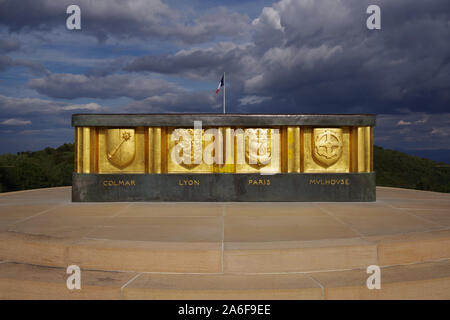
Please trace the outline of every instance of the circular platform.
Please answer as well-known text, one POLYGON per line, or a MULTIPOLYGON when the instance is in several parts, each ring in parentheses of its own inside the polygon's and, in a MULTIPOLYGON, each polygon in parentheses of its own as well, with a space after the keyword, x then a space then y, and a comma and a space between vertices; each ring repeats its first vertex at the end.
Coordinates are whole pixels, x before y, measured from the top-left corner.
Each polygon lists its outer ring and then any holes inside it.
POLYGON ((377 188, 377 201, 373 203, 74 203, 70 201, 71 187, 61 187, 0 194, 0 298, 76 298, 112 299, 127 298, 169 299, 371 299, 450 298, 450 194, 381 187, 377 188), (82 270, 82 290, 69 291, 66 287, 66 267, 77 264, 82 270), (369 290, 366 286, 367 275, 366 268, 371 265, 381 266, 382 290, 369 290))

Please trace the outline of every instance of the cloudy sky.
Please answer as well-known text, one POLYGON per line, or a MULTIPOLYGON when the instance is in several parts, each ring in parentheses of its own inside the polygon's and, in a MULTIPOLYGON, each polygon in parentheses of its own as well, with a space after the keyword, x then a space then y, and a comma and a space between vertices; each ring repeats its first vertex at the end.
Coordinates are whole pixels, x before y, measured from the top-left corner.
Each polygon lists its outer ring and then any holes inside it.
POLYGON ((139 113, 182 112, 221 112, 221 96, 214 93, 223 71, 227 73, 227 111, 235 113, 377 113, 375 143, 381 146, 417 154, 426 154, 439 160, 450 161, 450 0, 440 0, 229 0, 225 1, 203 0, 0 0, 0 153, 36 150, 73 141, 73 130, 70 124, 71 114, 86 112, 135 112, 139 113), (81 7, 81 30, 66 30, 66 9, 72 3, 81 7), (367 8, 371 3, 381 7, 381 30, 368 30, 366 26, 367 8))

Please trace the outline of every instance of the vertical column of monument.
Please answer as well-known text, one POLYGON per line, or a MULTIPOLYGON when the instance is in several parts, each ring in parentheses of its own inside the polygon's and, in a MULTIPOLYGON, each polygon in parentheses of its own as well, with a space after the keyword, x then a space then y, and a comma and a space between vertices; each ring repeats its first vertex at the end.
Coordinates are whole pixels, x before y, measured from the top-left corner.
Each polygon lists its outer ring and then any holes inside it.
POLYGON ((301 129, 298 125, 294 127, 287 127, 282 130, 282 136, 284 133, 284 144, 282 147, 282 157, 284 158, 285 168, 284 172, 291 173, 301 173, 301 158, 302 154, 301 149, 301 129))
POLYGON ((350 130, 350 172, 358 172, 358 127, 351 127, 350 130))
POLYGON ((158 143, 158 139, 155 139, 155 134, 156 128, 152 127, 148 127, 146 131, 146 162, 146 172, 149 173, 155 173, 155 169, 154 168, 158 166, 155 164, 155 160, 159 160, 154 157, 155 147, 155 142, 158 143))
POLYGON ((75 132, 76 141, 75 156, 75 169, 77 173, 97 173, 97 167, 96 163, 98 156, 98 147, 96 129, 87 127, 76 127, 75 132))
POLYGON ((370 127, 370 172, 372 172, 374 171, 373 160, 373 127, 370 127))
POLYGON ((82 128, 80 127, 75 127, 75 145, 74 168, 76 173, 82 173, 82 128))
POLYGON ((235 160, 234 155, 235 145, 234 130, 230 127, 219 127, 217 136, 214 141, 215 144, 214 149, 215 154, 214 171, 216 173, 235 173, 235 160), (217 162, 222 161, 222 164, 217 162))
POLYGON ((362 127, 353 127, 351 131, 351 172, 369 172, 373 171, 373 131, 372 127, 368 126, 362 127))
POLYGON ((167 149, 166 128, 162 127, 149 127, 146 131, 146 173, 155 173, 159 174, 167 172, 167 149))
POLYGON ((371 131, 369 125, 364 127, 358 127, 358 149, 363 151, 358 153, 358 168, 359 172, 371 172, 371 166, 371 131))

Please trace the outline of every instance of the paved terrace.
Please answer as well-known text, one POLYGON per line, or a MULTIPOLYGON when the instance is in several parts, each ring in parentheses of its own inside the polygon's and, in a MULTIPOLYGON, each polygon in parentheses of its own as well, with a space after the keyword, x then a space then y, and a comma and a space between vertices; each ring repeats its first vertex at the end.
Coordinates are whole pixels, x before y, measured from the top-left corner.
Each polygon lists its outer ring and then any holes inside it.
POLYGON ((377 201, 373 203, 74 203, 70 201, 71 187, 61 187, 0 194, 0 298, 147 298, 151 299, 192 298, 319 299, 348 298, 352 299, 401 298, 450 298, 450 194, 381 187, 377 188, 377 201), (65 286, 65 268, 70 264, 78 264, 84 272, 84 290, 70 293, 65 286), (365 268, 373 263, 382 267, 383 290, 368 290, 365 286, 367 276, 365 268))

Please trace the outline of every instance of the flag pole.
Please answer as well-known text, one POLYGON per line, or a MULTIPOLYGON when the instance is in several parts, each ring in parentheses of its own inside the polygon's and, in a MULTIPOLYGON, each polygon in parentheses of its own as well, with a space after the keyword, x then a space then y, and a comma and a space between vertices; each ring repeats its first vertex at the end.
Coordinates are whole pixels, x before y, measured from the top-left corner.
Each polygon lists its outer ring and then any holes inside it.
POLYGON ((225 99, 226 97, 225 98, 226 93, 226 89, 225 82, 226 84, 225 77, 225 71, 223 75, 224 81, 223 96, 223 112, 225 115, 226 111, 225 99))

